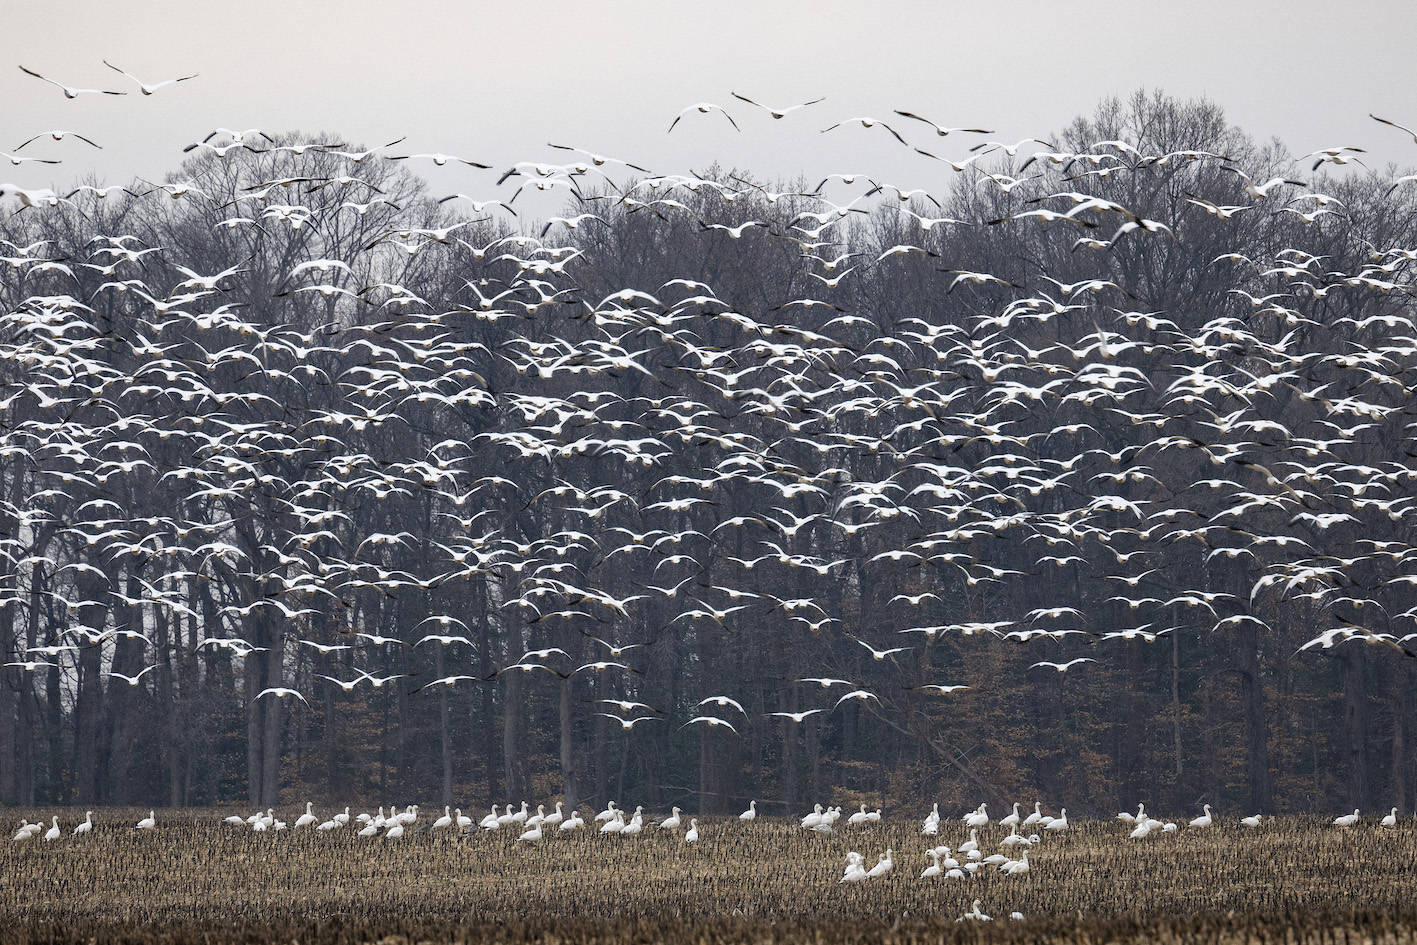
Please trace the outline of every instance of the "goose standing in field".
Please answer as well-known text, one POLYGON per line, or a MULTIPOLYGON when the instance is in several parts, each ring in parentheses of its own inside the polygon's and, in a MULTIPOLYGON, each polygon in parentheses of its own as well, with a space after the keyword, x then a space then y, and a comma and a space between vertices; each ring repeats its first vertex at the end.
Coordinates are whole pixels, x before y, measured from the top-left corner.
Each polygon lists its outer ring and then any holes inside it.
POLYGON ((934 849, 926 850, 926 854, 932 858, 932 864, 926 867, 920 875, 919 879, 928 879, 937 878, 943 875, 943 870, 940 863, 940 853, 934 849))
POLYGON ((750 800, 750 804, 748 809, 739 814, 740 821, 746 822, 750 822, 756 819, 757 815, 756 808, 756 800, 750 800))
POLYGON ((687 831, 684 838, 686 843, 693 843, 699 841, 699 833, 696 819, 691 818, 689 831, 687 831))
POLYGON ((312 812, 313 803, 307 801, 306 810, 297 820, 294 826, 298 828, 312 825, 317 821, 317 817, 312 812))
POLYGON ((864 881, 867 877, 867 872, 864 866, 864 859, 860 853, 852 851, 847 853, 847 863, 842 877, 838 882, 843 883, 864 881))
POLYGON ((18 841, 31 839, 34 834, 31 830, 32 825, 26 819, 22 819, 21 826, 11 840, 18 841))
POLYGON ((672 808, 672 812, 670 816, 661 821, 658 826, 662 829, 677 830, 681 824, 680 810, 677 806, 672 808))
POLYGON ((61 834, 57 816, 52 816, 52 826, 43 834, 43 840, 47 842, 55 840, 59 838, 61 834))
POLYGON ((981 907, 982 900, 978 899, 974 899, 972 909, 961 916, 955 922, 970 921, 993 921, 990 916, 982 912, 981 907))
POLYGON ((494 830, 499 829, 501 825, 497 811, 497 807, 494 803, 491 808, 491 812, 487 815, 479 822, 479 826, 485 830, 494 830))
POLYGON ((142 819, 135 825, 137 829, 141 829, 148 830, 155 829, 156 824, 155 817, 155 811, 150 811, 148 817, 142 819))
POLYGON ((1059 831, 1067 829, 1068 825, 1066 814, 1066 808, 1060 809, 1060 815, 1044 825, 1044 829, 1059 831))
POLYGON ((1213 823, 1213 819, 1210 805, 1206 804, 1204 807, 1204 814, 1189 821, 1188 826, 1198 828, 1210 827, 1213 823))
POLYGON ((611 820, 616 815, 616 802, 612 800, 608 802, 606 809, 596 814, 594 818, 594 822, 598 822, 611 820))
POLYGON ((573 811, 570 816, 560 823, 558 829, 562 831, 568 831, 577 829, 585 824, 578 811, 573 811))
POLYGON ((1358 823, 1360 817, 1359 810, 1355 809, 1352 813, 1337 817, 1331 822, 1335 825, 1342 827, 1350 827, 1358 823))
POLYGON ((1028 859, 1028 854, 1026 849, 1018 860, 1009 861, 1001 865, 1000 872, 1006 875, 1024 875, 1030 871, 1030 865, 1028 859))
POLYGON ((454 823, 452 812, 449 805, 445 805, 445 811, 444 815, 435 820, 429 830, 432 830, 450 826, 454 823))
POLYGON ((540 841, 543 835, 542 824, 539 820, 535 825, 526 830, 519 835, 518 841, 540 841))
POLYGON ((932 836, 937 834, 940 817, 938 807, 938 803, 935 803, 930 814, 925 819, 922 826, 922 834, 932 836))
POLYGON ((405 825, 396 819, 389 828, 385 832, 384 839, 399 839, 403 837, 405 832, 405 825))
POLYGON ((824 813, 821 803, 814 804, 814 811, 803 817, 800 822, 800 826, 807 828, 813 828, 824 822, 824 813))
POLYGON ((1015 827, 1021 823, 1021 817, 1019 811, 1019 804, 1015 802, 1012 806, 1012 812, 1008 815, 1000 819, 999 823, 1006 826, 1015 827))
POLYGON ((888 848, 886 852, 881 856, 877 864, 870 869, 867 873, 867 878, 875 878, 884 875, 893 868, 892 849, 888 848))
MULTIPOLYGON (((459 830, 466 830, 472 826, 472 819, 462 813, 461 808, 455 809, 454 823, 459 830)), ((560 820, 560 809, 561 805, 558 801, 556 815, 558 824, 560 820)))
POLYGON ((1240 819, 1240 824, 1249 828, 1257 828, 1261 822, 1261 815, 1257 814, 1240 819))
POLYGON ((981 803, 978 809, 965 816, 964 821, 967 826, 972 828, 985 827, 989 822, 989 817, 987 813, 987 804, 981 803))
POLYGON ((89 833, 92 829, 93 825, 92 819, 92 811, 86 811, 85 820, 76 826, 73 832, 76 835, 81 835, 89 833))
POLYGON ((643 821, 642 810, 637 808, 630 821, 619 833, 623 836, 633 836, 637 835, 642 831, 643 821))
POLYGON ((342 813, 336 814, 331 818, 335 823, 341 826, 347 825, 350 818, 350 809, 347 805, 342 813))
POLYGON ((616 810, 611 818, 601 826, 599 832, 603 834, 618 833, 622 831, 626 825, 624 818, 624 812, 620 810, 616 810))
POLYGON ((555 805, 555 810, 542 818, 542 822, 543 826, 559 826, 563 821, 565 817, 563 810, 564 805, 564 801, 557 801, 555 805))
POLYGON ((1388 815, 1385 815, 1380 822, 1381 826, 1388 827, 1394 827, 1397 823, 1397 814, 1398 808, 1393 807, 1388 815))
POLYGON ((862 803, 859 810, 848 817, 847 822, 848 825, 857 825, 867 822, 867 805, 862 803))
POLYGON ((1033 813, 1029 814, 1021 823, 1026 826, 1035 824, 1044 820, 1044 816, 1041 811, 1041 801, 1036 801, 1033 813))

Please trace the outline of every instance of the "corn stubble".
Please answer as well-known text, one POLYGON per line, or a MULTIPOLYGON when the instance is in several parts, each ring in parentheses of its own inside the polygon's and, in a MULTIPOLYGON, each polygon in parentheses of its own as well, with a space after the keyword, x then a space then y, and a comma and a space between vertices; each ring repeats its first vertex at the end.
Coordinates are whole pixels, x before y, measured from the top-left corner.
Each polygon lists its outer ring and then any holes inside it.
MULTIPOLYGON (((916 879, 928 861, 916 817, 818 835, 785 820, 762 818, 751 824, 700 817, 701 842, 649 828, 638 838, 602 836, 587 829, 524 844, 509 830, 471 835, 420 833, 394 841, 357 838, 352 831, 256 833, 224 824, 212 810, 167 812, 154 832, 131 829, 140 812, 98 811, 91 836, 6 844, 0 851, 0 945, 24 942, 252 942, 349 943, 415 941, 565 945, 855 942, 900 945, 954 941, 1080 943, 1187 942, 1382 945, 1417 941, 1417 824, 1341 830, 1318 818, 1281 818, 1259 830, 1222 826, 1130 841, 1117 823, 1084 822, 1033 847, 1027 876, 1003 877, 990 870, 964 881, 916 879), (847 850, 860 851, 870 866, 888 846, 895 850, 893 872, 858 884, 839 884, 847 850), (956 923, 977 897, 993 922, 956 923)), ((968 833, 956 822, 945 822, 934 842, 957 846, 968 833)), ((991 853, 1006 830, 991 824, 981 835, 981 848, 991 853)))

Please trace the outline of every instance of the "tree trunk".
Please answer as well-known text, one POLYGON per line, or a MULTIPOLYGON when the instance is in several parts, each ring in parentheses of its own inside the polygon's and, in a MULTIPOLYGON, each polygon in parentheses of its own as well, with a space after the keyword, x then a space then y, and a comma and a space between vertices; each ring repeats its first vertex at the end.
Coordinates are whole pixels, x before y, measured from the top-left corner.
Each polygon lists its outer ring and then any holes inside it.
POLYGON ((1359 808, 1368 806, 1368 788, 1366 740, 1366 687, 1364 675, 1364 646, 1350 644, 1345 647, 1343 664, 1345 739, 1344 753, 1348 779, 1349 806, 1359 808))
POLYGON ((561 679, 560 698, 560 761, 563 786, 562 790, 563 800, 568 808, 573 809, 578 805, 577 777, 573 762, 572 725, 572 678, 561 679))
MULTIPOLYGON (((261 766, 261 800, 258 805, 269 807, 279 804, 283 698, 267 697, 261 701, 265 704, 263 726, 261 736, 262 747, 261 766)), ((284 685, 283 668, 283 656, 285 631, 281 625, 271 622, 267 626, 268 652, 264 654, 266 667, 266 687, 280 687, 284 685)))
POLYGON ((1263 689, 1258 656, 1258 631, 1247 623, 1237 634, 1246 732, 1246 765, 1251 812, 1269 812, 1273 810, 1273 797, 1268 755, 1268 734, 1263 689))
POLYGON ((1407 764, 1405 757, 1405 719, 1408 707, 1407 685, 1410 674, 1405 661, 1396 663, 1393 671, 1397 681, 1393 687, 1393 722, 1391 776, 1392 786, 1392 803, 1402 811, 1407 810, 1406 793, 1407 764))

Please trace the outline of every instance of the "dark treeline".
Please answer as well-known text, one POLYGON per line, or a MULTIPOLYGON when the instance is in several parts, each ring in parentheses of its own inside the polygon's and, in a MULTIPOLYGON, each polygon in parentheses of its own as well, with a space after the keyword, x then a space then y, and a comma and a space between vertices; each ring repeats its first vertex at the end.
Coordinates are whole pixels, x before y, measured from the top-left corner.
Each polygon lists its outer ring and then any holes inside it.
POLYGON ((568 192, 567 216, 518 231, 458 199, 441 204, 398 162, 352 154, 326 135, 196 152, 156 191, 40 200, 0 224, 0 654, 0 800, 7 804, 433 803, 616 799, 663 808, 796 812, 816 801, 908 807, 1040 799, 1082 815, 1145 802, 1177 809, 1312 811, 1409 804, 1417 569, 1413 542, 1414 188, 1382 173, 1257 145, 1211 104, 1140 94, 1073 123, 1040 153, 983 148, 928 196, 862 180, 770 184, 738 170, 683 177, 628 176, 609 165, 524 166, 504 187, 568 192))

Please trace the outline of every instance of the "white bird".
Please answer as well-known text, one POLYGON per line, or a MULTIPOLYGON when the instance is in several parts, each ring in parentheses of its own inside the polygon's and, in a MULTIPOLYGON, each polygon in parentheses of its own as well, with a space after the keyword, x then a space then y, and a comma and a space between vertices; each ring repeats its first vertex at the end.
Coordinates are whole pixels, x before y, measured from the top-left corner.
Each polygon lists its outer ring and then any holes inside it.
POLYGON ((668 131, 672 132, 673 129, 684 116, 692 111, 696 111, 703 114, 707 114, 713 111, 719 111, 728 119, 735 129, 741 131, 732 117, 722 107, 711 103, 701 102, 686 107, 678 114, 669 127, 668 131))
POLYGON ((739 814, 740 821, 748 822, 754 820, 757 816, 755 800, 750 800, 750 805, 748 809, 739 814))
POLYGON ((73 833, 77 835, 85 834, 91 831, 93 826, 92 817, 92 811, 86 811, 85 820, 76 826, 73 833))
POLYGON ((1352 813, 1337 817, 1333 820, 1333 824, 1342 827, 1349 827, 1357 824, 1360 818, 1359 810, 1355 809, 1352 813))
POLYGON ((940 854, 934 849, 926 850, 926 854, 932 858, 932 865, 926 867, 920 875, 920 879, 936 878, 942 876, 943 870, 939 862, 940 854))
POLYGON ((1396 826, 1397 822, 1397 814, 1398 808, 1395 807, 1391 809, 1389 814, 1384 816, 1381 821, 1381 826, 1388 827, 1396 826))
POLYGON ((60 88, 67 99, 75 99, 81 94, 95 94, 124 95, 128 93, 107 90, 85 89, 69 87, 20 65, 21 71, 48 83, 60 88))
POLYGON ((584 821, 578 811, 573 811, 570 817, 562 821, 559 825, 558 829, 562 831, 567 831, 576 829, 584 825, 584 821))
POLYGON ((789 113, 798 109, 824 101, 824 97, 807 102, 781 108, 775 108, 748 98, 736 92, 730 92, 735 98, 765 110, 775 119, 780 119, 789 113))
POLYGON ((1210 805, 1206 804, 1204 808, 1205 813, 1203 815, 1193 819, 1189 822, 1188 826, 1193 827, 1202 828, 1211 826, 1213 822, 1210 805))
POLYGON ((166 80, 151 84, 143 82, 136 77, 103 59, 103 64, 132 80, 138 84, 143 95, 152 95, 156 90, 165 86, 197 77, 197 74, 166 80))
POLYGON ((659 828, 664 829, 677 830, 681 824, 680 810, 677 806, 672 808, 672 814, 659 823, 659 828))
POLYGON ((719 718, 710 716, 698 716, 688 721, 680 728, 700 722, 706 723, 711 727, 715 728, 722 725, 737 734, 736 728, 728 722, 719 718))
POLYGON ((454 819, 449 805, 445 805, 445 811, 444 815, 435 820, 429 830, 436 829, 452 826, 454 822, 454 819))
POLYGON ((300 816, 295 823, 296 828, 312 825, 318 820, 312 810, 312 802, 307 802, 306 812, 300 816))
POLYGON ((892 849, 888 848, 886 852, 880 858, 877 864, 870 869, 867 873, 867 878, 875 878, 883 875, 888 872, 893 868, 892 849))
POLYGON ((1243 825, 1250 828, 1255 828, 1260 826, 1261 819, 1261 815, 1257 814, 1248 817, 1242 818, 1240 822, 1243 825))
POLYGON ((1004 826, 1015 827, 1021 823, 1018 803, 1014 803, 1012 809, 1012 813, 1000 819, 999 823, 1004 826))
POLYGON ((303 695, 294 689, 286 687, 270 687, 263 690, 254 697, 253 702, 256 700, 268 695, 273 695, 278 698, 293 697, 297 698, 308 706, 308 702, 303 695))
POLYGON ((1060 809, 1060 815, 1044 825, 1044 829, 1055 830, 1062 830, 1067 829, 1068 825, 1066 817, 1066 808, 1060 809))
POLYGON ((58 823, 57 815, 52 817, 52 826, 43 834, 43 840, 47 842, 55 840, 59 838, 61 833, 58 823))
POLYGON ((685 842, 690 843, 699 841, 699 833, 697 825, 697 820, 691 818, 690 825, 690 829, 685 835, 685 842))
POLYGON ((148 817, 142 819, 135 825, 137 829, 154 829, 156 825, 155 816, 155 811, 150 811, 148 817))
POLYGON ((531 827, 519 835, 518 841, 537 841, 542 839, 542 825, 539 821, 536 825, 531 827))
POLYGON ((1056 670, 1061 673, 1065 672, 1070 668, 1078 664, 1086 662, 1098 662, 1093 658, 1082 657, 1076 658, 1065 663, 1060 663, 1048 661, 1040 661, 1033 664, 1028 668, 1048 667, 1056 670))

